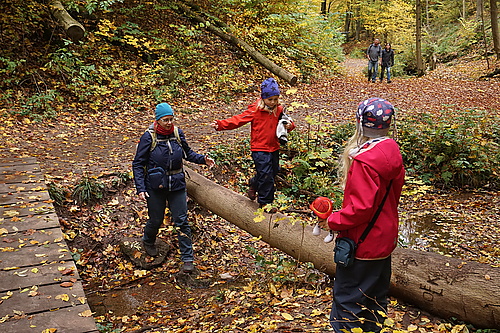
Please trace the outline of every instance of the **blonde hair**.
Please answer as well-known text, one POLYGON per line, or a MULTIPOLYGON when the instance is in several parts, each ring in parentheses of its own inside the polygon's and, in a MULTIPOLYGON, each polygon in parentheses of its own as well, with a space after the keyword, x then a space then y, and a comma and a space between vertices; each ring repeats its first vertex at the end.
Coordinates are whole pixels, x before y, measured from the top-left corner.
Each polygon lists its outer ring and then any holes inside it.
MULTIPOLYGON (((343 152, 340 158, 339 164, 338 175, 339 182, 343 189, 345 189, 345 187, 349 170, 352 164, 352 159, 350 156, 353 150, 361 148, 364 143, 374 138, 365 136, 364 136, 361 129, 361 126, 358 121, 356 124, 356 130, 355 134, 351 137, 344 148, 343 152)), ((383 137, 386 133, 385 131, 380 133, 383 137)))

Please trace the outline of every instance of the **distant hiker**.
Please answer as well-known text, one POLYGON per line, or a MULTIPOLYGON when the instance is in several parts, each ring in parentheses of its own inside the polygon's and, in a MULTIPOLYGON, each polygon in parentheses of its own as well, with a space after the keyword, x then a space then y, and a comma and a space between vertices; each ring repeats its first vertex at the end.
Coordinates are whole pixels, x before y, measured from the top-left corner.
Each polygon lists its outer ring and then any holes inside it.
POLYGON ((387 43, 386 42, 385 47, 382 51, 381 56, 381 67, 380 82, 383 82, 384 76, 384 72, 387 72, 387 83, 391 83, 391 68, 394 64, 394 52, 391 47, 391 43, 387 43))
POLYGON ((183 263, 182 270, 187 273, 194 271, 194 259, 190 227, 187 218, 187 204, 185 175, 183 167, 183 159, 198 164, 205 164, 210 167, 214 165, 214 160, 206 156, 196 153, 189 147, 182 130, 174 126, 174 113, 170 105, 166 103, 156 105, 155 116, 156 120, 145 133, 141 136, 132 165, 136 189, 140 199, 147 201, 149 219, 144 229, 142 240, 147 254, 152 257, 158 256, 158 252, 155 243, 158 232, 163 222, 167 205, 171 214, 171 218, 176 228, 181 256, 183 263))
MULTIPOLYGON (((280 91, 277 82, 272 78, 267 78, 261 85, 261 97, 248 106, 247 110, 240 114, 224 120, 216 120, 210 125, 218 131, 235 129, 249 123, 251 124, 251 139, 250 146, 256 171, 256 175, 249 180, 249 188, 247 194, 251 200, 257 200, 261 208, 273 203, 275 190, 275 177, 279 170, 279 155, 280 143, 277 133, 277 128, 281 119, 289 119, 281 125, 288 131, 292 130, 295 126, 292 120, 287 118, 283 107, 279 102, 280 91)), ((268 206, 265 212, 272 213, 277 213, 277 208, 268 206)))
POLYGON ((373 43, 369 46, 366 52, 366 56, 369 60, 368 65, 368 80, 374 82, 375 82, 377 77, 378 71, 378 65, 379 59, 381 56, 382 50, 379 39, 374 39, 373 43))
POLYGON ((344 196, 342 209, 329 215, 325 222, 320 223, 321 227, 330 229, 338 232, 334 254, 336 265, 334 289, 334 300, 329 321, 336 332, 352 331, 352 328, 361 328, 363 332, 379 332, 385 319, 382 313, 387 311, 387 294, 390 286, 391 268, 391 254, 397 245, 398 237, 398 206, 405 175, 401 154, 397 143, 392 139, 387 137, 395 109, 388 101, 378 98, 370 98, 359 104, 356 116, 356 132, 346 145, 341 160, 340 169, 341 183, 344 187, 344 196), (356 244, 353 260, 349 266, 347 260, 338 260, 337 256, 346 255, 342 250, 347 248, 346 244, 356 244))

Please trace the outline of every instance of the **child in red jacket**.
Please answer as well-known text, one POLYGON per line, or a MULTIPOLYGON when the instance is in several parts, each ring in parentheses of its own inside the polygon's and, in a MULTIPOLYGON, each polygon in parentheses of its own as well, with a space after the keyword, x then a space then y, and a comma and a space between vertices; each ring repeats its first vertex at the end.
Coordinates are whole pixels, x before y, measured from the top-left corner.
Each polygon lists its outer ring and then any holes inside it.
MULTIPOLYGON (((279 170, 279 153, 280 143, 276 133, 280 120, 287 116, 284 112, 284 108, 279 102, 280 91, 277 82, 272 78, 267 78, 261 85, 261 97, 249 106, 246 111, 240 114, 224 120, 216 120, 211 124, 217 131, 234 129, 249 123, 251 124, 251 151, 256 171, 256 175, 250 179, 249 184, 248 197, 253 201, 256 197, 261 208, 274 202, 275 182, 275 177, 279 170)), ((284 126, 290 132, 295 126, 293 121, 288 121, 284 126)), ((273 207, 268 209, 269 214, 277 212, 277 208, 273 207)))

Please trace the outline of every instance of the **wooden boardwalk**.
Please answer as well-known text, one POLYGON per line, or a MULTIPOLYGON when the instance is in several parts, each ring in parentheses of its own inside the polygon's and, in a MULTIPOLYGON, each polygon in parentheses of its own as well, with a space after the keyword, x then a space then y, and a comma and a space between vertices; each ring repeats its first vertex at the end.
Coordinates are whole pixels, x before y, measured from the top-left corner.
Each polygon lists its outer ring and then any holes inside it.
POLYGON ((69 333, 98 332, 84 293, 83 287, 70 252, 65 242, 39 166, 34 158, 18 158, 0 157, 0 333, 46 332, 69 333))

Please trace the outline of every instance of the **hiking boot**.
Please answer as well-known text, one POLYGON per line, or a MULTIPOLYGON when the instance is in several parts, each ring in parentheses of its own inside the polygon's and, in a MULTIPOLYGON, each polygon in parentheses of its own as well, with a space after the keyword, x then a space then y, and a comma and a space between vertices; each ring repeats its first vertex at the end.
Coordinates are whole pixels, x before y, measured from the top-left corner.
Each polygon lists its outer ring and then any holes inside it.
POLYGON ((319 236, 321 233, 321 226, 320 228, 319 224, 316 224, 313 229, 312 235, 313 234, 315 236, 319 236))
POLYGON ((182 272, 187 273, 189 273, 188 274, 193 272, 195 268, 193 262, 184 262, 183 266, 182 267, 182 272))
POLYGON ((326 243, 330 243, 335 237, 333 230, 330 230, 328 235, 324 238, 324 242, 326 243))
POLYGON ((256 199, 256 194, 257 196, 256 190, 251 186, 249 186, 249 188, 247 192, 247 195, 249 199, 253 201, 254 200, 256 199))
POLYGON ((152 257, 156 257, 158 254, 158 252, 155 245, 154 244, 150 244, 143 242, 143 246, 147 254, 152 257))
POLYGON ((387 83, 391 83, 391 80, 388 80, 387 83))

